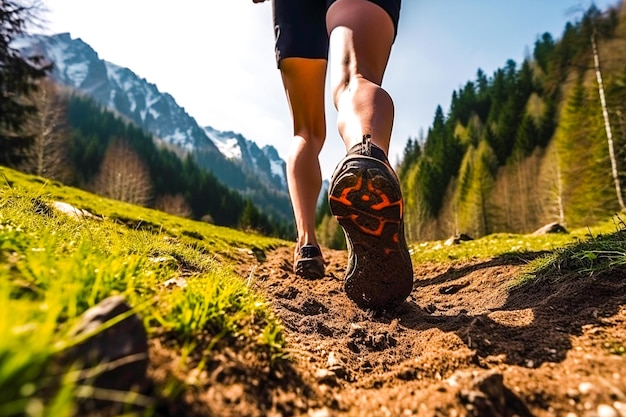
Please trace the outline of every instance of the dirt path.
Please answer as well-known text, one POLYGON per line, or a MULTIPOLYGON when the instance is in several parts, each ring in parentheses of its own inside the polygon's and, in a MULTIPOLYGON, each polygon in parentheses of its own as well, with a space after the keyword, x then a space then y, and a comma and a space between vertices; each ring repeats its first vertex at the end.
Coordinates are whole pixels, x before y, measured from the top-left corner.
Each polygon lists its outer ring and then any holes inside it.
POLYGON ((347 252, 326 250, 327 276, 317 281, 297 280, 291 271, 292 248, 278 248, 261 263, 252 256, 241 263, 238 273, 270 301, 284 325, 291 363, 278 369, 257 368, 236 347, 207 364, 210 371, 187 407, 166 415, 219 416, 300 416, 321 417, 344 416, 504 416, 626 417, 626 269, 615 270, 591 277, 570 277, 565 285, 545 284, 508 290, 526 260, 511 257, 465 263, 414 265, 416 279, 413 292, 407 301, 394 311, 376 314, 361 310, 346 298, 341 284, 347 252))

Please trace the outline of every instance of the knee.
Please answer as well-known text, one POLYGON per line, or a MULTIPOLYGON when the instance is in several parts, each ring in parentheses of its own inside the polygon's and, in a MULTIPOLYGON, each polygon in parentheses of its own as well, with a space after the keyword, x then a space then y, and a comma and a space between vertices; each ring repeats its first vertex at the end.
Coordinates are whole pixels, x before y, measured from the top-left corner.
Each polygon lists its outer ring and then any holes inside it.
POLYGON ((296 129, 294 136, 294 141, 290 147, 289 158, 298 158, 303 155, 308 158, 313 156, 317 157, 321 151, 324 143, 326 134, 325 125, 316 127, 296 129))

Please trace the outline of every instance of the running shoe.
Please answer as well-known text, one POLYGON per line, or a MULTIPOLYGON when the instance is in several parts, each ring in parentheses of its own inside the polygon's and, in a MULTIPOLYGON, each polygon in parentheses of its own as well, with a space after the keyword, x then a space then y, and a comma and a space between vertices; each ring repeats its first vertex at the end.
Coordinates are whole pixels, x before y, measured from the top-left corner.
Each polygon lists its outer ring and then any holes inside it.
POLYGON ((325 274, 325 267, 323 258, 319 247, 311 244, 308 244, 301 247, 297 252, 294 263, 294 273, 298 276, 308 279, 317 279, 322 278, 325 274))
POLYGON ((389 165, 383 151, 371 143, 367 134, 361 144, 351 150, 339 164, 332 178, 329 193, 329 202, 331 211, 342 227, 346 236, 349 257, 344 286, 347 296, 362 308, 383 309, 402 302, 411 293, 413 284, 413 267, 404 234, 403 213, 403 200, 399 182, 395 173, 389 165))

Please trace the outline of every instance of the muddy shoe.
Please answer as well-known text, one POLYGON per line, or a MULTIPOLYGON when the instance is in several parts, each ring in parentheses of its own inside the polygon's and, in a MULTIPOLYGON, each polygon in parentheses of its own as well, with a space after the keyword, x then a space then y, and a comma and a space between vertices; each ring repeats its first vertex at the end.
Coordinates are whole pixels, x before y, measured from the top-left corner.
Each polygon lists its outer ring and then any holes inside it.
POLYGON ((325 267, 320 248, 314 245, 308 244, 301 247, 297 252, 294 263, 294 272, 297 276, 309 279, 317 279, 322 278, 325 274, 325 267))
POLYGON ((413 283, 412 264, 405 239, 403 225, 403 201, 399 182, 395 174, 386 161, 384 153, 364 139, 362 148, 350 152, 339 164, 333 176, 329 193, 329 202, 331 211, 345 232, 349 255, 344 287, 348 297, 363 308, 382 309, 404 301, 411 292, 413 283))

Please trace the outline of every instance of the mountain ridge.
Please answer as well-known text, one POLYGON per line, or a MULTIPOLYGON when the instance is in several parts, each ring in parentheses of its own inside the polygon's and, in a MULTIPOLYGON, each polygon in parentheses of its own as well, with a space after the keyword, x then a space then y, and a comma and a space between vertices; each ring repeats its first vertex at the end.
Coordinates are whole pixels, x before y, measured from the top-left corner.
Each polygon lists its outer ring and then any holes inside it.
POLYGON ((287 220, 292 215, 286 187, 285 163, 272 146, 259 147, 256 143, 233 131, 222 132, 209 126, 201 127, 193 116, 189 115, 169 93, 159 91, 157 85, 146 80, 129 69, 102 59, 94 49, 80 38, 73 39, 68 32, 54 35, 25 35, 15 40, 12 46, 26 56, 36 54, 42 56, 55 66, 50 76, 60 84, 87 95, 100 104, 124 117, 154 136, 156 142, 166 145, 180 156, 191 154, 201 167, 211 172, 225 185, 249 197, 263 208, 287 220), (229 151, 222 145, 232 138, 229 151))

